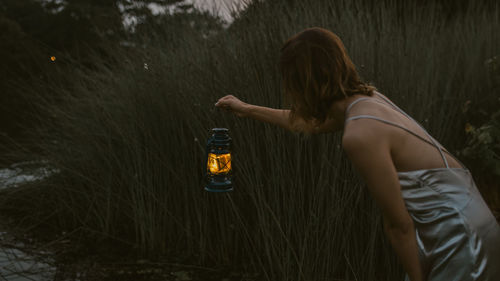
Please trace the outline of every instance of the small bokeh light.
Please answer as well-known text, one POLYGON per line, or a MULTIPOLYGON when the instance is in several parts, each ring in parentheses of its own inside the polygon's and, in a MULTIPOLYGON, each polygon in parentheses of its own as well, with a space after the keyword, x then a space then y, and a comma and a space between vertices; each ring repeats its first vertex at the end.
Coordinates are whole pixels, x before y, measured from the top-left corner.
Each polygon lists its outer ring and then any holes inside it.
POLYGON ((56 59, 56 57, 55 56, 51 56, 50 59, 53 63, 56 59))

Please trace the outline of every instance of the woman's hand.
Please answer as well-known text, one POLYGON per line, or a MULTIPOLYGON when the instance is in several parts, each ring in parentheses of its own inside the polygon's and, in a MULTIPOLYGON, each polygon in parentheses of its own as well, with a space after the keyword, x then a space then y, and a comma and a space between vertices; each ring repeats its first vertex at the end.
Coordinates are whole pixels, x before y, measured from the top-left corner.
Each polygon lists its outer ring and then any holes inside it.
POLYGON ((230 111, 239 117, 247 117, 249 104, 243 102, 234 96, 232 95, 226 95, 218 100, 215 104, 215 106, 223 109, 227 111, 230 111))

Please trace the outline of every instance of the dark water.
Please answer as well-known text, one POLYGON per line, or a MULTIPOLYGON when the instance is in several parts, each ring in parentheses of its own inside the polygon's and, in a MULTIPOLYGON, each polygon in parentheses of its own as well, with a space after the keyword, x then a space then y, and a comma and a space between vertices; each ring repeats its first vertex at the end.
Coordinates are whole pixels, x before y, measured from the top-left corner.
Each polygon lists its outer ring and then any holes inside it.
MULTIPOLYGON (((45 258, 43 263, 41 256, 46 256, 50 253, 39 252, 35 255, 34 253, 28 253, 30 247, 21 242, 16 242, 12 236, 7 232, 0 220, 0 281, 20 281, 33 280, 37 281, 54 280, 55 268, 50 265, 50 259, 45 258)), ((0 169, 0 190, 11 188, 16 188, 23 183, 40 180, 48 176, 54 172, 46 168, 46 163, 29 161, 14 164, 7 168, 0 169)))
POLYGON ((0 232, 0 280, 5 281, 23 281, 30 280, 43 281, 54 280, 55 268, 47 263, 39 261, 39 258, 33 256, 19 249, 25 248, 25 245, 21 243, 9 243, 10 241, 6 232, 0 232))

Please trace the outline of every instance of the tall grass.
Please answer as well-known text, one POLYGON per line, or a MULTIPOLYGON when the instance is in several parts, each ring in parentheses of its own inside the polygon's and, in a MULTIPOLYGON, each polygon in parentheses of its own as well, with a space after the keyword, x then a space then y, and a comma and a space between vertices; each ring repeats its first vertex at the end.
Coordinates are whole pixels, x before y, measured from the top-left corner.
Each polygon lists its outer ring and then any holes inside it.
POLYGON ((499 9, 470 9, 455 17, 443 17, 437 5, 408 3, 403 6, 389 0, 369 5, 361 1, 281 1, 254 2, 228 30, 204 39, 186 26, 179 44, 170 45, 160 39, 134 52, 116 50, 116 65, 103 64, 93 71, 75 70, 72 88, 54 86, 62 100, 57 103, 38 101, 54 117, 36 132, 43 158, 62 171, 43 184, 5 192, 1 210, 29 214, 31 219, 48 222, 56 229, 83 229, 100 241, 120 241, 126 249, 151 257, 162 255, 181 255, 203 265, 246 265, 246 269, 261 272, 263 280, 400 280, 403 273, 382 233, 380 215, 362 182, 346 160, 340 148, 340 133, 306 136, 287 132, 282 129, 248 119, 240 119, 214 108, 215 100, 224 95, 232 93, 246 102, 278 108, 283 106, 277 64, 281 44, 290 36, 308 27, 319 26, 332 30, 341 37, 365 80, 370 81, 428 129, 435 137, 452 150, 461 144, 462 130, 460 106, 468 99, 477 100, 488 94, 489 82, 483 62, 500 51, 499 9), (213 127, 228 127, 233 141, 235 180, 234 193, 214 194, 203 191, 205 141, 213 127))

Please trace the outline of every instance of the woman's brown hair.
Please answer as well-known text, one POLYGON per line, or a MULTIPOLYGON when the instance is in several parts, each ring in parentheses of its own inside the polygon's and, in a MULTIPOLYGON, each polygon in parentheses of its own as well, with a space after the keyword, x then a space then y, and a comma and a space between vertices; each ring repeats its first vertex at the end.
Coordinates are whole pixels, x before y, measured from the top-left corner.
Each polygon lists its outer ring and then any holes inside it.
POLYGON ((331 106, 334 102, 355 94, 361 94, 371 96, 376 87, 363 82, 359 76, 353 63, 349 57, 340 38, 331 31, 317 27, 306 29, 288 39, 281 49, 279 64, 285 97, 291 101, 291 109, 290 120, 294 122, 299 117, 307 121, 315 119, 322 124, 329 116, 331 106))

